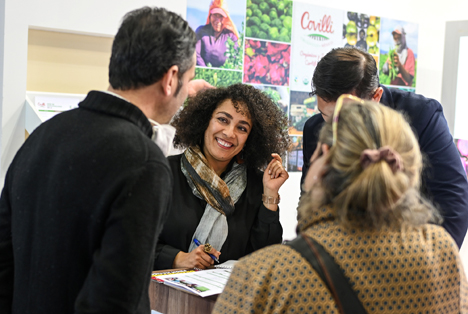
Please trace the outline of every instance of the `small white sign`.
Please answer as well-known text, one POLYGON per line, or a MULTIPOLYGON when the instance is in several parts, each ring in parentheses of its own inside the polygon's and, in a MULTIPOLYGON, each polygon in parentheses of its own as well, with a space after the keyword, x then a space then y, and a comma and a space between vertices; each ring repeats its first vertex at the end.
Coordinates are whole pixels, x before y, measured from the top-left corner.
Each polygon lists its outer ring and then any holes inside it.
POLYGON ((317 64, 323 56, 332 49, 340 46, 342 37, 343 11, 335 9, 326 8, 306 3, 294 2, 293 11, 292 49, 291 60, 295 61, 291 63, 290 82, 290 90, 309 92, 311 91, 311 79, 317 64))
POLYGON ((60 113, 68 110, 73 109, 78 107, 78 103, 82 101, 82 98, 78 97, 71 97, 49 96, 35 96, 35 107, 39 112, 43 121, 45 121, 60 113))

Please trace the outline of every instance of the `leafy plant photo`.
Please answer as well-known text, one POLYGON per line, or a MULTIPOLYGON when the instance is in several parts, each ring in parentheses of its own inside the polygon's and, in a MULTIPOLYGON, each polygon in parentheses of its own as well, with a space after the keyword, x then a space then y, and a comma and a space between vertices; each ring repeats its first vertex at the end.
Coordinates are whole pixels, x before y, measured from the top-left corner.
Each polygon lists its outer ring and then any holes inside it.
POLYGON ((239 38, 237 42, 237 48, 235 42, 230 38, 227 39, 226 45, 227 49, 224 55, 227 57, 225 63, 219 68, 242 70, 243 63, 242 54, 244 47, 244 24, 242 21, 242 30, 239 34, 239 38))
POLYGON ((219 87, 223 86, 223 87, 231 85, 237 83, 242 83, 242 71, 225 70, 204 68, 195 68, 195 79, 203 79, 209 83, 214 86, 219 87))

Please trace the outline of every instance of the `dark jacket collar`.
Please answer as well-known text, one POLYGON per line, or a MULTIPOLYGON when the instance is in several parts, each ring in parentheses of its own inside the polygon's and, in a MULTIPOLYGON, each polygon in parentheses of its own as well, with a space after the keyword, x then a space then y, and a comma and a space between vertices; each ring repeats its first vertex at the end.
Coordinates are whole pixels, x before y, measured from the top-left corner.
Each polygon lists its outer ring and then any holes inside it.
POLYGON ((123 99, 104 92, 96 91, 90 91, 87 96, 79 105, 80 108, 94 111, 119 117, 127 120, 135 124, 146 135, 151 138, 153 133, 151 125, 148 119, 138 107, 123 99))
POLYGON ((383 91, 382 97, 381 98, 380 103, 384 104, 384 105, 393 109, 396 109, 395 100, 394 102, 393 96, 389 88, 386 87, 382 85, 379 85, 379 87, 382 87, 383 91))

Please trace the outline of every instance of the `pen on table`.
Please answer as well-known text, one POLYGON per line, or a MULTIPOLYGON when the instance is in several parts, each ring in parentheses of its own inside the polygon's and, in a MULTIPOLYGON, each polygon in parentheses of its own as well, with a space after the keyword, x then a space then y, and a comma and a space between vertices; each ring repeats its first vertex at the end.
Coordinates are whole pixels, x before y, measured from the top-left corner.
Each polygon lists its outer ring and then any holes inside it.
MULTIPOLYGON (((213 255, 209 253, 207 253, 212 259, 218 263, 219 263, 219 260, 213 255)), ((198 246, 202 245, 195 237, 193 240, 196 245, 198 246)))

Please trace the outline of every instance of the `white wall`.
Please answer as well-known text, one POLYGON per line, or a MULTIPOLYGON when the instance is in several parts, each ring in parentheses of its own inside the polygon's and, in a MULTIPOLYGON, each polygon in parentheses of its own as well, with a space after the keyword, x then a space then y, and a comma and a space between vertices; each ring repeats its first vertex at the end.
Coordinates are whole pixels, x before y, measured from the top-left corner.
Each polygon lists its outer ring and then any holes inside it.
POLYGON ((97 1, 85 0, 81 1, 45 0, 41 1, 27 0, 1 0, 0 5, 5 4, 5 12, 0 16, 4 17, 5 27, 3 44, 1 48, 4 56, 2 65, 4 69, 2 77, 3 83, 3 92, 1 101, 2 115, 1 158, 0 174, 1 186, 8 167, 17 151, 24 141, 25 136, 24 119, 24 104, 26 88, 27 58, 27 44, 28 28, 34 28, 95 35, 100 36, 114 36, 120 24, 121 19, 126 12, 146 5, 163 6, 185 17, 186 0, 154 1, 144 1, 140 0, 128 1, 119 1, 101 0, 97 1))
MULTIPOLYGON (((4 40, 1 44, 0 61, 3 66, 1 107, 2 111, 2 122, 0 186, 2 186, 5 173, 12 159, 24 140, 24 103, 26 88, 27 58, 27 44, 28 28, 55 30, 103 36, 112 36, 116 33, 122 17, 128 11, 146 5, 161 6, 185 16, 186 0, 127 1, 119 0, 83 0, 79 1, 61 0, 0 0, 0 16, 4 17, 4 40), (5 10, 3 15, 1 11, 4 4, 5 10)), ((445 30, 445 21, 468 20, 468 1, 464 0, 431 1, 413 0, 376 1, 372 0, 338 0, 327 2, 316 0, 301 0, 308 3, 396 19, 419 23, 419 45, 417 85, 417 93, 440 100, 441 96, 443 57, 445 30)), ((282 196, 281 218, 285 231, 285 238, 291 239, 295 234, 296 207, 298 202, 300 174, 294 172, 280 192, 282 196)))

